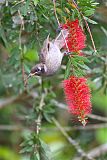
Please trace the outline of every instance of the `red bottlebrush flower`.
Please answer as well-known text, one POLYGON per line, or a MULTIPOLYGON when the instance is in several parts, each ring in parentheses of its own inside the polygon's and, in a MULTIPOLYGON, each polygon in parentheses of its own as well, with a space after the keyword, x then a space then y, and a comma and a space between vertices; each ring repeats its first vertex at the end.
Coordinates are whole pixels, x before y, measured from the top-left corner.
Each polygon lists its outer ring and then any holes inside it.
POLYGON ((78 51, 83 49, 84 47, 85 49, 85 43, 86 37, 83 32, 82 28, 79 26, 79 22, 78 19, 74 21, 67 21, 66 24, 61 25, 62 28, 64 29, 68 29, 69 33, 67 39, 66 37, 66 41, 69 51, 72 52, 78 52, 78 51))
POLYGON ((91 103, 90 99, 91 95, 90 94, 90 90, 87 84, 86 85, 87 79, 83 77, 79 77, 71 76, 69 79, 65 80, 64 80, 63 84, 64 90, 66 101, 68 105, 69 111, 74 115, 78 116, 79 120, 79 122, 80 120, 85 127, 86 121, 86 115, 90 113, 91 113, 91 103))

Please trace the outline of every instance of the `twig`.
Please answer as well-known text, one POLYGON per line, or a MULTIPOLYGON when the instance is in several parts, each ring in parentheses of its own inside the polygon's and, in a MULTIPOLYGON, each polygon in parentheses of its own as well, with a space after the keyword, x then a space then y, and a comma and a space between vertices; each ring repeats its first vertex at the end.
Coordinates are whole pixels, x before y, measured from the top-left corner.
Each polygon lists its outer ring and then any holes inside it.
POLYGON ((12 7, 15 7, 16 5, 20 5, 19 4, 24 2, 26 0, 22 0, 18 2, 12 7))
MULTIPOLYGON (((101 123, 99 124, 93 124, 85 126, 86 127, 81 126, 77 126, 67 127, 63 127, 66 132, 70 131, 81 130, 85 131, 88 130, 93 130, 103 128, 107 128, 107 123, 101 123)), ((12 131, 16 130, 21 131, 19 130, 27 129, 22 127, 23 126, 6 125, 2 124, 4 125, 1 124, 0 126, 0 130, 6 130, 4 131, 8 130, 6 131, 12 131)), ((40 129, 44 132, 47 131, 48 127, 42 127, 42 129, 40 129)), ((51 130, 55 131, 59 130, 55 127, 52 127, 51 130)), ((28 129, 33 130, 34 130, 36 129, 30 128, 28 129)), ((25 120, 24 117, 23 120, 25 120)))
MULTIPOLYGON (((41 95, 40 102, 38 107, 38 111, 36 111, 37 115, 37 119, 35 120, 36 126, 36 133, 35 133, 37 138, 39 139, 40 132, 41 128, 42 118, 42 112, 44 104, 45 93, 44 95, 43 90, 44 92, 43 84, 43 80, 41 77, 41 95)), ((34 141, 34 145, 32 151, 30 155, 30 160, 35 153, 35 150, 37 147, 39 152, 40 152, 39 148, 41 147, 35 142, 34 141), (38 145, 38 147, 36 146, 38 145)), ((35 112, 35 107, 34 110, 35 112)))
MULTIPOLYGON (((88 130, 92 130, 104 128, 107 128, 107 123, 102 123, 100 124, 93 124, 85 126, 86 127, 81 126, 77 126, 67 127, 63 127, 66 132, 74 130, 81 130, 85 131, 88 130)), ((7 125, 1 124, 0 127, 0 131, 4 130, 7 131, 17 131, 15 130, 19 131, 25 129, 35 130, 34 131, 36 130, 32 128, 24 128, 26 127, 22 128, 24 127, 17 125, 19 126, 13 125, 7 125)), ((44 132, 48 130, 48 127, 42 127, 42 131, 44 132)), ((59 129, 55 127, 52 127, 53 132, 54 131, 57 131, 59 129)), ((25 118, 22 119, 25 120, 25 118)))
POLYGON ((21 126, 11 125, 0 125, 0 132, 1 130, 10 131, 19 131, 23 129, 21 126))
MULTIPOLYGON (((37 92, 33 92, 32 89, 39 86, 38 85, 38 84, 34 85, 29 89, 29 90, 28 92, 25 88, 25 91, 24 89, 22 93, 16 96, 8 97, 10 98, 1 99, 0 102, 0 109, 1 109, 11 104, 17 102, 15 101, 21 100, 19 99, 25 100, 24 97, 28 95, 29 96, 33 97, 34 98, 38 97, 38 96, 37 92)), ((28 98, 28 97, 27 96, 27 98, 28 98)))
POLYGON ((1 100, 0 101, 0 109, 6 106, 15 102, 19 97, 20 96, 15 96, 1 100))
POLYGON ((36 127, 36 131, 37 135, 38 135, 41 128, 41 127, 42 113, 41 112, 44 105, 44 98, 45 96, 42 92, 42 94, 39 107, 39 112, 37 120, 35 121, 37 125, 36 127))
POLYGON ((106 143, 104 144, 103 144, 93 149, 87 153, 88 155, 94 157, 98 157, 103 154, 106 153, 107 153, 107 143, 106 143))
MULTIPOLYGON (((98 124, 91 124, 84 127, 85 126, 75 126, 67 127, 63 127, 66 132, 76 130, 80 130, 84 131, 89 130, 94 130, 103 128, 107 128, 107 123, 102 123, 98 124)), ((43 131, 47 131, 48 128, 42 128, 43 131)), ((52 130, 56 131, 57 130, 56 126, 55 128, 52 128, 52 130)))
POLYGON ((39 137, 39 132, 41 128, 42 114, 42 110, 45 103, 44 102, 44 101, 46 94, 42 92, 44 92, 43 79, 41 76, 41 97, 38 109, 39 109, 38 113, 38 117, 36 121, 37 126, 36 127, 36 132, 39 137))
POLYGON ((107 123, 101 123, 99 124, 91 124, 84 127, 85 126, 73 126, 67 129, 68 128, 64 128, 67 130, 65 131, 70 131, 70 129, 73 130, 93 130, 103 128, 107 128, 107 123))
POLYGON ((105 117, 100 116, 98 115, 92 114, 88 114, 88 117, 92 119, 95 119, 100 121, 107 122, 107 118, 105 117))
MULTIPOLYGON (((92 150, 87 153, 87 155, 92 157, 95 158, 100 156, 106 153, 107 153, 107 143, 106 143, 104 144, 103 144, 97 147, 92 149, 92 150)), ((82 160, 80 159, 82 158, 78 157, 73 160, 82 160)))
POLYGON ((76 141, 69 136, 64 129, 55 118, 52 118, 53 121, 58 128, 68 141, 71 145, 72 144, 80 155, 82 157, 88 158, 86 159, 88 160, 94 160, 92 157, 87 155, 79 145, 76 141))
POLYGON ((26 86, 25 81, 25 72, 24 68, 23 55, 22 43, 21 38, 22 30, 24 30, 24 23, 23 18, 20 12, 20 10, 18 10, 18 13, 20 17, 21 21, 20 29, 19 34, 19 48, 21 52, 20 51, 21 57, 21 68, 22 74, 22 78, 24 85, 25 86, 26 86))

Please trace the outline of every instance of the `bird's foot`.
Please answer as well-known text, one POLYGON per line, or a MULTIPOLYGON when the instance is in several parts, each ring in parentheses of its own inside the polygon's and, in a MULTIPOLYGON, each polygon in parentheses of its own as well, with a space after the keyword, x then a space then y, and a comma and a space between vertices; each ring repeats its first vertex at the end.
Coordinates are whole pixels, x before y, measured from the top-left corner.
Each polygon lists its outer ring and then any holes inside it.
POLYGON ((68 56, 71 55, 71 52, 65 51, 64 52, 64 56, 68 56))

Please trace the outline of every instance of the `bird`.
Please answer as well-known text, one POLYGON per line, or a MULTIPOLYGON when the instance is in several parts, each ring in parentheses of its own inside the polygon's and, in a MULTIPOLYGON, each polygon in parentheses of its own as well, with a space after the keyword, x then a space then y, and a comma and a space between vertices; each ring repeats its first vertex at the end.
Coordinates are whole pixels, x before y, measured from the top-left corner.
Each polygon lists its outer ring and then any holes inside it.
POLYGON ((29 75, 28 74, 28 78, 34 76, 49 76, 53 75, 57 72, 61 65, 62 59, 64 55, 65 51, 61 51, 64 46, 65 46, 65 42, 68 35, 68 30, 66 29, 62 29, 58 35, 55 39, 51 40, 50 39, 49 34, 47 37, 44 41, 43 44, 43 46, 40 51, 39 58, 39 63, 32 67, 32 68, 29 75))

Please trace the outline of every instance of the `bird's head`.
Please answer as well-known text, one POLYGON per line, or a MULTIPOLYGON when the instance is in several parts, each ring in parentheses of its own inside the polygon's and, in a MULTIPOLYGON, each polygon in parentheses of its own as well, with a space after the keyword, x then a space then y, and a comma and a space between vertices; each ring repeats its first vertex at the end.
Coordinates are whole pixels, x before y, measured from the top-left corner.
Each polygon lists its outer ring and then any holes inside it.
POLYGON ((28 83, 28 79, 31 77, 36 76, 42 76, 46 74, 47 72, 47 66, 46 68, 45 64, 41 63, 37 64, 31 69, 31 71, 25 80, 25 85, 26 87, 28 83))
POLYGON ((45 75, 46 71, 47 73, 47 68, 45 64, 40 63, 38 64, 37 64, 32 68, 30 73, 29 76, 29 77, 36 76, 34 75, 40 76, 45 75))

